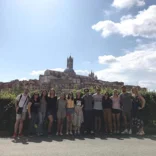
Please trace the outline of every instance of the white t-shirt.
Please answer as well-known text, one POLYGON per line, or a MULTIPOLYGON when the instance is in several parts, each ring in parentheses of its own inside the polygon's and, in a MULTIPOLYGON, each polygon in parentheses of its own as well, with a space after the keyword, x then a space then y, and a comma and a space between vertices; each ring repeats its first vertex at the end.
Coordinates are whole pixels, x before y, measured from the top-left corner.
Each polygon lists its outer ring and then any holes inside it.
POLYGON ((28 100, 28 95, 24 95, 24 94, 22 94, 22 97, 21 97, 21 94, 19 95, 16 98, 17 101, 19 101, 19 104, 18 105, 19 107, 23 107, 23 112, 26 112, 27 111, 27 104, 28 104, 28 101, 30 101, 28 100), (21 97, 21 100, 20 97, 21 97), (19 100, 20 100, 20 101, 19 100))
POLYGON ((103 96, 101 94, 97 94, 97 93, 93 95, 94 103, 94 109, 97 110, 103 110, 102 105, 102 100, 103 96))

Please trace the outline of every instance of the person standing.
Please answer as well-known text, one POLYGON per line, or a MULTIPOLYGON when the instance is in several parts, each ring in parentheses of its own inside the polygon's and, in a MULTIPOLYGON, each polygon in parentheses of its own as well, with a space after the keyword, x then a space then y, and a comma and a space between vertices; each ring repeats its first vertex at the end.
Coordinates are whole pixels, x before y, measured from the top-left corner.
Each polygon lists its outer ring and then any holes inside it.
POLYGON ((34 93, 29 103, 28 104, 28 115, 30 120, 29 127, 29 135, 31 136, 35 134, 37 134, 38 122, 38 116, 40 104, 39 94, 38 93, 34 93))
POLYGON ((132 93, 134 98, 133 99, 133 113, 132 111, 133 117, 133 126, 137 128, 137 135, 141 135, 141 136, 145 134, 144 131, 144 127, 143 129, 144 123, 142 118, 143 114, 142 116, 142 111, 145 106, 145 100, 139 93, 137 88, 135 87, 132 88, 132 93))
POLYGON ((16 98, 15 108, 16 110, 16 121, 14 127, 14 131, 13 138, 16 138, 17 136, 17 132, 19 132, 18 136, 21 137, 23 136, 22 131, 23 133, 23 123, 26 118, 27 109, 27 105, 29 101, 30 98, 28 94, 29 92, 29 90, 27 89, 25 89, 23 94, 18 95, 16 98))
POLYGON ((111 100, 108 92, 106 92, 102 100, 102 102, 104 117, 105 131, 106 135, 108 133, 112 134, 112 100, 111 100))
POLYGON ((84 92, 85 94, 82 98, 83 101, 82 101, 84 108, 83 106, 84 120, 84 132, 87 133, 87 132, 92 134, 94 133, 93 128, 93 121, 94 123, 93 116, 93 99, 92 95, 89 94, 89 89, 84 89, 84 92))
POLYGON ((103 114, 102 101, 103 96, 100 94, 101 90, 100 88, 97 88, 97 92, 93 95, 94 107, 93 106, 94 112, 94 120, 95 124, 94 122, 95 127, 95 131, 98 132, 102 131, 101 130, 101 126, 103 114))
POLYGON ((63 126, 64 120, 66 116, 66 107, 67 105, 66 96, 63 92, 57 102, 57 131, 56 135, 61 135, 62 137, 63 133, 62 130, 63 132, 63 126))
POLYGON ((67 102, 67 111, 66 109, 67 113, 66 111, 67 115, 66 113, 67 117, 66 131, 66 135, 70 134, 70 135, 74 134, 72 132, 73 121, 74 117, 73 119, 74 115, 74 98, 73 93, 69 93, 68 95, 67 102))
POLYGON ((124 121, 124 126, 125 130, 120 134, 132 134, 132 97, 131 93, 128 93, 126 89, 126 86, 122 86, 122 93, 120 95, 120 102, 122 110, 122 113, 124 121))
POLYGON ((119 92, 115 89, 114 88, 113 94, 114 95, 109 98, 112 100, 112 115, 113 123, 114 133, 117 134, 115 133, 119 134, 120 132, 120 116, 121 112, 120 99, 118 93, 119 92))
POLYGON ((49 122, 48 125, 48 136, 52 135, 51 134, 52 129, 53 121, 56 120, 57 108, 57 97, 54 89, 51 89, 49 95, 47 102, 47 114, 49 122))
POLYGON ((39 117, 39 126, 38 133, 39 135, 43 135, 43 125, 46 115, 47 108, 48 94, 46 90, 43 90, 41 94, 40 101, 39 115, 38 113, 39 117))
POLYGON ((75 103, 75 108, 74 119, 74 123, 73 121, 74 125, 75 134, 78 134, 79 136, 80 132, 81 125, 83 122, 83 113, 82 108, 83 110, 83 105, 81 93, 79 90, 76 95, 76 97, 74 101, 75 103))

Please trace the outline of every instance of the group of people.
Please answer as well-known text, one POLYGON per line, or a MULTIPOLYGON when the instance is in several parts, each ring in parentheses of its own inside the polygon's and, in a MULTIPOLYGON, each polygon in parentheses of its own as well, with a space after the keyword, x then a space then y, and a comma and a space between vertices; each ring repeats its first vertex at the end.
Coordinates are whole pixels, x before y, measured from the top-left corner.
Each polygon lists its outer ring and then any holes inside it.
POLYGON ((42 91, 41 95, 38 93, 34 93, 30 99, 29 94, 29 90, 25 89, 24 93, 18 96, 17 96, 15 105, 16 111, 16 120, 14 128, 14 132, 13 136, 14 138, 23 136, 23 124, 27 114, 29 119, 29 135, 35 135, 33 134, 43 135, 43 126, 45 121, 48 121, 48 135, 51 136, 52 130, 53 122, 57 120, 57 130, 56 135, 63 135, 64 129, 64 122, 66 118, 66 135, 80 134, 82 123, 84 127, 84 133, 89 133, 94 134, 102 131, 102 127, 104 127, 104 132, 107 134, 132 134, 132 128, 133 126, 137 128, 137 135, 144 135, 143 122, 141 116, 141 112, 145 105, 145 100, 139 93, 136 87, 133 88, 131 93, 128 93, 125 86, 122 86, 120 95, 115 88, 111 97, 108 92, 103 95, 98 87, 95 94, 89 94, 89 89, 84 89, 84 95, 79 91, 77 91, 75 98, 72 92, 67 95, 63 93, 58 97, 57 97, 54 89, 50 89, 49 94, 46 90, 42 91), (123 120, 124 131, 121 132, 121 117, 123 120))

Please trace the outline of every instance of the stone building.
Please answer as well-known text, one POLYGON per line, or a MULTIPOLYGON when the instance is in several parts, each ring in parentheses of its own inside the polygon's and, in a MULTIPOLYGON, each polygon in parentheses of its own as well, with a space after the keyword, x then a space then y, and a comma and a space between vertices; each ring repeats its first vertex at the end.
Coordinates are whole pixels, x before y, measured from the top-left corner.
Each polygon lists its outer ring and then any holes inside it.
MULTIPOLYGON (((74 89, 90 88, 91 87, 95 88, 98 86, 102 87, 100 88, 104 88, 119 89, 125 83, 121 82, 110 82, 106 81, 98 80, 97 76, 91 70, 91 73, 87 76, 77 75, 74 70, 73 67, 74 61, 72 57, 70 56, 71 57, 67 58, 67 68, 62 72, 50 70, 46 70, 44 73, 44 75, 40 75, 39 78, 39 80, 25 80, 21 81, 17 80, 14 80, 10 82, 5 82, 7 83, 0 82, 0 91, 17 89, 24 90, 22 89, 27 88, 30 90, 40 90, 44 89, 48 90, 52 88, 55 88, 56 92, 59 93, 62 91, 67 92, 68 92, 74 89)), ((134 86, 128 85, 127 84, 127 89, 130 90, 134 86)), ((146 88, 142 88, 138 86, 139 90, 143 90, 146 91, 146 88)))
POLYGON ((77 75, 74 70, 73 67, 73 63, 74 61, 72 57, 70 56, 71 57, 67 58, 67 68, 62 72, 50 70, 46 70, 44 73, 44 75, 40 75, 39 78, 40 88, 42 89, 46 89, 55 88, 57 92, 61 91, 63 89, 69 90, 74 89, 80 89, 84 88, 95 87, 99 86, 103 88, 120 88, 120 87, 125 84, 122 82, 110 82, 99 80, 98 80, 96 75, 91 71, 91 73, 87 76, 77 75))

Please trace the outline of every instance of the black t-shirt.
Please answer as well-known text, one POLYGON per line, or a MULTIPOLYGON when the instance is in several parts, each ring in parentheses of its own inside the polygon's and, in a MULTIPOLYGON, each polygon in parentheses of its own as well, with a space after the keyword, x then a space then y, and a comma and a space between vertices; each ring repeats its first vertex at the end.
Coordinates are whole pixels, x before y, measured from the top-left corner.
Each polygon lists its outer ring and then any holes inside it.
POLYGON ((40 104, 39 100, 36 100, 36 101, 33 99, 31 99, 30 102, 32 103, 31 108, 31 112, 35 113, 39 113, 38 112, 40 106, 40 104))
POLYGON ((74 101, 75 106, 83 106, 83 99, 81 98, 75 98, 74 101))
POLYGON ((47 102, 47 111, 53 112, 57 112, 57 96, 56 96, 52 98, 50 97, 48 97, 47 102))
POLYGON ((105 99, 105 97, 103 97, 102 102, 103 109, 111 109, 112 107, 112 100, 109 98, 105 99))

